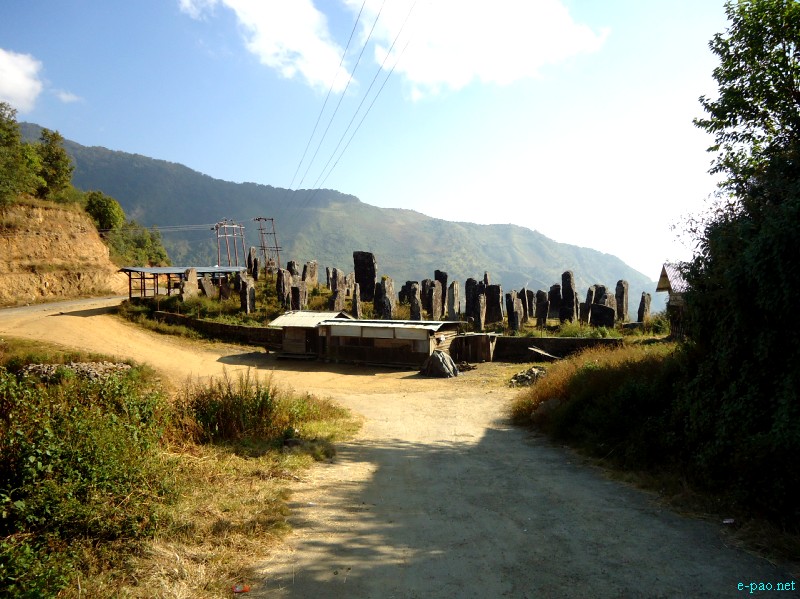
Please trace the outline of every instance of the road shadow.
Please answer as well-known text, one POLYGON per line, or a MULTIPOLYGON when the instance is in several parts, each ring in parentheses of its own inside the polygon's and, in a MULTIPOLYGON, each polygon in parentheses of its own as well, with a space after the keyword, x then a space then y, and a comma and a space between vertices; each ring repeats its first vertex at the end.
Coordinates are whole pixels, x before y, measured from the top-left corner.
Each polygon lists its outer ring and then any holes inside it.
POLYGON ((419 444, 397 439, 351 441, 340 445, 335 463, 325 465, 293 496, 290 521, 295 531, 289 541, 291 550, 248 572, 254 584, 250 597, 324 598, 411 597, 459 598, 509 597, 730 597, 739 581, 761 580, 770 581, 789 580, 786 572, 746 553, 724 546, 718 525, 690 520, 662 508, 650 495, 609 480, 565 450, 502 422, 493 422, 480 439, 454 431, 444 439, 419 444))
POLYGON ((78 310, 64 311, 48 315, 50 317, 66 316, 85 317, 89 317, 118 312, 118 306, 108 306, 104 307, 90 309, 78 310))
MULTIPOLYGON (((276 370, 301 373, 306 372, 323 372, 346 376, 363 376, 402 372, 406 369, 383 366, 328 362, 316 359, 301 359, 281 358, 278 354, 256 351, 231 354, 220 357, 217 361, 225 365, 246 366, 257 369, 276 370)), ((407 370, 408 375, 401 378, 426 378, 413 370, 407 370)))

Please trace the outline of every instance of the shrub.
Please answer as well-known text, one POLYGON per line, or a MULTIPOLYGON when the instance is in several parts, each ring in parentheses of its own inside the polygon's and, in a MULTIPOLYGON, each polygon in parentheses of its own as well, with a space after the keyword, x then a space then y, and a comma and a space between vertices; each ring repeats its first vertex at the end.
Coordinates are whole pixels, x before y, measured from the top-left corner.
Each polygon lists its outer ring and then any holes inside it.
POLYGON ((0 456, 0 538, 0 594, 39 596, 53 596, 65 582, 67 574, 79 557, 79 547, 87 542, 131 542, 153 533, 161 515, 161 506, 170 493, 170 476, 159 451, 159 443, 168 419, 167 405, 159 394, 140 388, 129 377, 113 377, 101 382, 91 382, 65 376, 59 385, 45 387, 17 377, 0 367, 0 456))

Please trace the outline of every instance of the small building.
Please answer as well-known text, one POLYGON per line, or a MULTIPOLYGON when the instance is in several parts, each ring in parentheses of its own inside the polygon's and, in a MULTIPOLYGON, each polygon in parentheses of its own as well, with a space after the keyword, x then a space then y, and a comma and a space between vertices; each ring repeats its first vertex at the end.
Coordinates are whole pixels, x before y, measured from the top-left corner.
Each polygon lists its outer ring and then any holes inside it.
POLYGON ((444 321, 366 320, 328 320, 319 324, 319 333, 322 351, 319 357, 336 362, 344 362, 365 363, 419 369, 434 350, 441 350, 449 353, 450 345, 458 333, 460 322, 444 321))
POLYGON ((268 328, 281 330, 281 334, 276 338, 280 341, 267 344, 267 349, 280 352, 282 357, 315 358, 324 354, 324 339, 321 339, 318 327, 322 322, 342 319, 346 321, 352 321, 353 317, 346 312, 289 311, 269 322, 268 328))
POLYGON ((171 295, 174 291, 179 292, 181 283, 186 280, 187 273, 191 268, 196 271, 198 280, 208 274, 218 284, 219 279, 238 273, 246 272, 246 267, 232 266, 191 267, 183 266, 157 267, 148 267, 130 266, 121 268, 120 272, 127 274, 129 281, 129 299, 151 297, 158 295, 171 295))
POLYGON ((668 292, 668 299, 666 305, 666 310, 670 323, 671 336, 682 337, 684 333, 683 323, 684 319, 685 304, 684 293, 688 290, 688 285, 681 272, 678 264, 669 263, 665 263, 662 268, 661 274, 658 281, 656 289, 657 292, 668 292))

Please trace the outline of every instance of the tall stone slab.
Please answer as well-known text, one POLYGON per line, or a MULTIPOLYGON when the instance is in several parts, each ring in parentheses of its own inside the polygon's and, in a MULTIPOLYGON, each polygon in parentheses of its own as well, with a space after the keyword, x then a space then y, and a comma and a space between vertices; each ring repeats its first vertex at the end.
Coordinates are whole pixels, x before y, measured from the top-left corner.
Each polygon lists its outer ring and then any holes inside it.
POLYGON ((252 278, 246 276, 242 278, 240 285, 240 303, 241 311, 247 314, 255 313, 255 285, 252 278))
POLYGON ((503 309, 503 296, 502 287, 499 285, 488 285, 486 289, 486 324, 502 322, 504 318, 503 309))
POLYGON ((441 315, 442 311, 442 289, 440 281, 433 281, 433 285, 431 293, 431 310, 429 313, 429 320, 439 320, 439 317, 433 315, 441 315))
POLYGON ((475 314, 474 327, 476 332, 481 332, 484 330, 486 323, 486 295, 483 293, 479 293, 476 301, 477 305, 475 314))
POLYGON ((330 310, 338 312, 345 310, 346 294, 344 288, 340 288, 333 292, 330 297, 328 305, 330 310))
POLYGON ((467 321, 471 319, 473 323, 477 320, 477 315, 478 307, 477 303, 478 291, 478 281, 473 278, 468 278, 465 283, 465 306, 464 311, 467 321))
POLYGON ((528 310, 528 316, 529 320, 535 319, 536 315, 536 295, 534 291, 529 289, 525 289, 526 294, 528 310))
POLYGON ((363 316, 362 308, 360 298, 360 287, 358 283, 355 283, 353 288, 351 314, 356 319, 361 319, 363 316))
POLYGON ((566 271, 562 273, 561 296, 561 306, 559 312, 559 318, 560 322, 573 322, 578 320, 579 308, 579 301, 576 290, 574 276, 572 271, 566 271))
POLYGON ((447 272, 441 271, 437 269, 434 272, 434 280, 439 281, 441 285, 442 293, 442 313, 436 315, 435 320, 440 320, 443 318, 447 305, 448 280, 448 276, 447 272))
POLYGON ((542 328, 546 326, 548 317, 550 310, 550 304, 548 292, 539 289, 536 294, 536 313, 537 327, 542 328))
POLYGON ((456 321, 460 320, 461 306, 458 281, 453 281, 449 287, 447 297, 447 313, 446 318, 450 321, 456 321))
POLYGON ((414 281, 411 284, 408 294, 408 301, 410 308, 410 320, 421 321, 422 319, 422 304, 420 294, 420 284, 414 281))
POLYGON ((483 281, 484 287, 487 287, 491 284, 490 280, 490 276, 487 270, 484 272, 483 281))
POLYGON ((616 295, 617 318, 619 321, 624 322, 628 321, 628 301, 629 285, 627 281, 623 280, 619 280, 616 285, 616 290, 615 297, 616 295))
POLYGON ((651 296, 649 293, 643 292, 641 298, 640 303, 637 314, 638 322, 644 322, 650 318, 650 314, 651 296))
POLYGON ((360 287, 360 300, 370 302, 374 300, 374 296, 375 286, 377 282, 377 265, 375 257, 371 252, 361 251, 354 251, 353 256, 355 276, 355 281, 360 287))
POLYGON ((181 282, 181 299, 184 301, 189 298, 199 295, 198 276, 196 268, 190 268, 185 270, 183 278, 181 282))
POLYGON ((346 290, 345 275, 344 271, 334 267, 331 271, 330 282, 330 288, 332 292, 339 290, 346 296, 346 290))
POLYGON ((210 274, 205 274, 199 281, 200 286, 204 294, 208 297, 212 299, 219 299, 219 288, 215 286, 212 279, 210 274))
POLYGON ((326 289, 331 290, 331 267, 326 267, 326 289))
POLYGON ((613 328, 615 326, 616 310, 614 307, 598 303, 595 303, 590 306, 590 323, 592 326, 599 327, 613 328))
POLYGON ((551 318, 556 319, 560 318, 560 311, 562 300, 562 294, 561 285, 555 284, 550 287, 548 295, 549 303, 549 312, 548 317, 551 318))
POLYGON ((278 268, 276 280, 276 292, 279 304, 280 303, 285 309, 291 305, 291 294, 292 278, 290 273, 287 269, 278 268))
POLYGON ((291 310, 303 310, 307 308, 308 298, 308 291, 307 286, 304 281, 300 281, 291 287, 291 310))
POLYGON ((518 332, 522 327, 523 310, 521 301, 517 292, 513 291, 506 294, 507 315, 508 321, 508 328, 512 331, 518 332))
POLYGON ((376 318, 391 320, 394 316, 396 308, 396 304, 393 280, 385 275, 376 285, 374 297, 374 314, 376 318))
POLYGON ((318 287, 318 264, 316 260, 313 260, 308 262, 304 265, 301 279, 306 285, 308 289, 312 289, 318 287))
POLYGON ((291 283, 293 285, 297 282, 301 280, 301 271, 299 270, 299 266, 297 262, 293 260, 287 262, 287 270, 292 278, 291 283))
POLYGON ((518 293, 517 295, 520 300, 523 310, 522 323, 528 322, 529 318, 529 312, 527 296, 527 290, 523 287, 518 293))
POLYGON ((421 289, 420 289, 422 305, 423 309, 427 314, 430 319, 433 311, 432 304, 432 298, 434 285, 435 281, 431 279, 423 279, 421 282, 421 289))
POLYGON ((353 296, 356 283, 355 276, 355 272, 350 272, 345 275, 345 286, 347 295, 351 297, 353 296))

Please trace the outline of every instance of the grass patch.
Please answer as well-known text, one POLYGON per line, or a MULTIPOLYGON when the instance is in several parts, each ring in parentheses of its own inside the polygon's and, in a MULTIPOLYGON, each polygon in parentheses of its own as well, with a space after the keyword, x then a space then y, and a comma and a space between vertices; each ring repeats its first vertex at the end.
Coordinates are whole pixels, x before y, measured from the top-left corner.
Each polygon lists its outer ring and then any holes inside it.
MULTIPOLYGON (((800 553, 800 532, 792 515, 792 461, 783 462, 787 475, 786 496, 773 495, 769 498, 777 506, 791 504, 789 509, 762 510, 751 479, 744 477, 742 468, 716 469, 713 479, 708 477, 704 451, 716 442, 716 437, 693 436, 693 424, 707 415, 685 399, 686 377, 691 365, 691 354, 673 341, 627 343, 620 349, 591 349, 548 366, 546 375, 517 395, 511 406, 513 422, 526 426, 534 425, 556 440, 568 444, 614 472, 614 476, 656 492, 670 504, 691 515, 709 517, 719 523, 725 518, 733 518, 736 525, 730 528, 736 541, 772 557, 795 560, 800 553)), ((769 457, 760 467, 764 469, 781 467, 769 457)), ((751 454, 750 460, 766 458, 751 454)), ((741 443, 749 442, 743 432, 741 443)))
MULTIPOLYGON (((246 556, 264 556, 287 531, 287 483, 316 461, 332 459, 335 442, 352 435, 360 425, 347 411, 326 400, 278 390, 268 382, 246 375, 187 385, 177 398, 167 398, 154 377, 141 367, 104 381, 89 382, 75 377, 60 377, 57 385, 21 378, 0 365, 0 575, 0 595, 29 597, 156 596, 227 597, 234 582, 252 582, 246 556)), ((0 364, 54 361, 58 363, 103 358, 51 348, 31 348, 29 342, 4 341, 0 364)))

